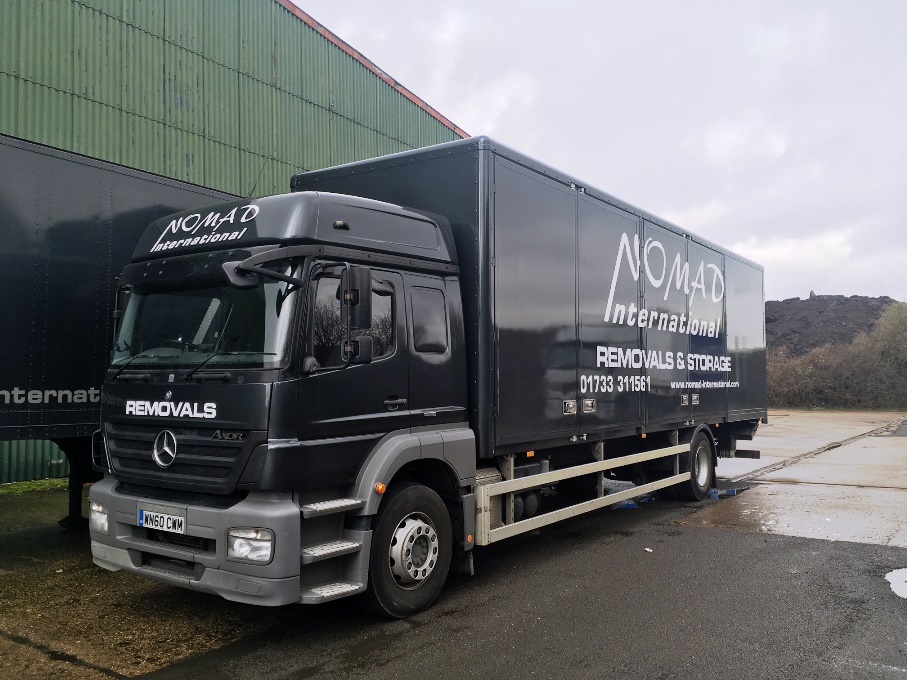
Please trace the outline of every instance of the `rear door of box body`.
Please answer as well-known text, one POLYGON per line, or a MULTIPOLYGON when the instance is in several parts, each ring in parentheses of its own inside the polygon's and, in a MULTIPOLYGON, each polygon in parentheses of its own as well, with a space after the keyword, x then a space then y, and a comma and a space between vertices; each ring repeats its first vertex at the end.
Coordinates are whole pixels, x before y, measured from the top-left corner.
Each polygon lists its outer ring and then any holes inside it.
POLYGON ((766 376, 766 354, 764 313, 763 270, 726 255, 725 259, 726 277, 726 330, 727 354, 730 358, 731 368, 728 380, 728 410, 730 419, 764 416, 767 399, 766 376))

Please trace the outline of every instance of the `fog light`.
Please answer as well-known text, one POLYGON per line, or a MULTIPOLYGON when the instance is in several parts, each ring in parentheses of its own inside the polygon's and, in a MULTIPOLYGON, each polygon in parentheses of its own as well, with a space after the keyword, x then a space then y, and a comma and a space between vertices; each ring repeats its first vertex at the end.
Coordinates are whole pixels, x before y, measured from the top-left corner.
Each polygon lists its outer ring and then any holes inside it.
POLYGON ((108 511, 106 507, 96 502, 91 501, 89 507, 89 526, 91 531, 105 535, 109 535, 109 526, 108 511))
POLYGON ((227 559, 258 564, 266 564, 272 560, 273 555, 274 533, 268 529, 244 529, 234 528, 227 531, 227 559))

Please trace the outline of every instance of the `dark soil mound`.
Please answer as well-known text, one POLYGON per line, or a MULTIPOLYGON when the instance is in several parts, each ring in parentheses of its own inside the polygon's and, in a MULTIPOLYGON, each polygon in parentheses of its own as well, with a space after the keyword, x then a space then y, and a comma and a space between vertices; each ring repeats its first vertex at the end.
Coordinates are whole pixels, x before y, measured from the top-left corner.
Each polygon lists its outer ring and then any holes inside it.
POLYGON ((808 299, 793 298, 780 301, 769 301, 765 302, 767 347, 769 351, 783 349, 791 356, 803 355, 815 348, 828 344, 850 344, 859 333, 871 331, 880 317, 895 300, 886 296, 877 298, 861 296, 811 295, 808 299))

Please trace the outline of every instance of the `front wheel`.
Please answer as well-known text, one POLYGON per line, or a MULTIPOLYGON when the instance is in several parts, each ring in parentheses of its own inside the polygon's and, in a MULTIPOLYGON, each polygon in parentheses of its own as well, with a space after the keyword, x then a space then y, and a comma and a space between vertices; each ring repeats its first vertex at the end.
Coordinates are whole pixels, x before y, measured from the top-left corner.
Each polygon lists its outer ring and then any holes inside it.
POLYGON ((693 439, 691 443, 688 468, 691 472, 691 479, 677 486, 677 495, 680 499, 690 501, 702 501, 708 494, 714 480, 714 471, 712 449, 710 438, 705 432, 700 431, 693 439))
POLYGON ((389 491, 382 501, 373 533, 370 556, 370 581, 366 599, 370 607, 379 614, 393 618, 402 618, 426 608, 436 599, 446 579, 450 565, 452 549, 452 530, 449 512, 442 499, 430 488, 417 484, 405 484, 389 491))

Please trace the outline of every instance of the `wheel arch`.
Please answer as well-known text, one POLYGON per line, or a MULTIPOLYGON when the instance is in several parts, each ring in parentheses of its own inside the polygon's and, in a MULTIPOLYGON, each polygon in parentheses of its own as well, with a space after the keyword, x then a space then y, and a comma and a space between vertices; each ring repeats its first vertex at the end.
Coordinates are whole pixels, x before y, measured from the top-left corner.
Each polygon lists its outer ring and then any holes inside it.
POLYGON ((695 427, 684 430, 679 433, 678 444, 691 444, 699 433, 705 433, 710 443, 712 462, 713 467, 717 467, 717 461, 718 449, 717 440, 712 430, 708 425, 703 423, 695 427))
POLYGON ((475 442, 473 432, 467 428, 415 432, 403 431, 389 434, 377 444, 360 470, 355 485, 356 497, 367 501, 365 505, 356 515, 375 515, 383 497, 375 492, 376 484, 383 484, 388 490, 402 481, 414 481, 433 489, 439 496, 454 502, 460 489, 472 486, 475 482, 475 442))

